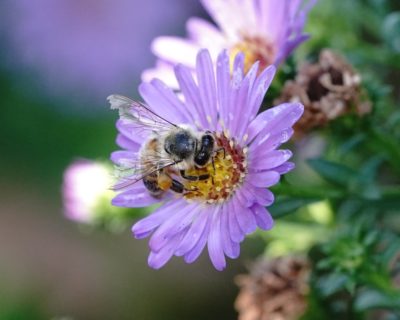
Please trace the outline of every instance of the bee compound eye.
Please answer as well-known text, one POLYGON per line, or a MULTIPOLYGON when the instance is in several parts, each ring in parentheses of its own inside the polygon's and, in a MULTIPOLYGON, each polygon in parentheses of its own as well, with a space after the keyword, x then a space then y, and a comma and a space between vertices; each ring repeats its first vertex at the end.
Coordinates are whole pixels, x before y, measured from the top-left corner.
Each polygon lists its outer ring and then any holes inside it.
POLYGON ((164 149, 166 153, 170 155, 171 154, 174 152, 175 146, 172 142, 171 139, 166 139, 164 145, 164 149))
POLYGON ((166 143, 164 146, 164 149, 167 154, 171 154, 169 147, 166 143))

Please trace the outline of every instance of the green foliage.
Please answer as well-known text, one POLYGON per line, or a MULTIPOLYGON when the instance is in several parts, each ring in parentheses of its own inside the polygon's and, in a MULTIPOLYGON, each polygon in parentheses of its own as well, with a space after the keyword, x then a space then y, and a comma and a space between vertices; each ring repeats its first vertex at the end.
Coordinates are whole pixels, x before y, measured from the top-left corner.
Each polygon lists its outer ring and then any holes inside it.
MULTIPOLYGON (((330 48, 346 56, 362 76, 363 86, 373 106, 372 112, 362 117, 347 115, 332 122, 318 133, 324 140, 324 146, 317 155, 297 164, 304 172, 294 172, 295 178, 284 180, 272 189, 277 196, 275 204, 269 208, 272 214, 283 225, 290 223, 292 232, 308 231, 315 235, 319 232, 315 225, 324 230, 324 237, 313 237, 313 245, 306 250, 313 264, 308 301, 308 309, 301 319, 400 319, 400 286, 398 282, 400 265, 400 95, 398 90, 400 75, 400 2, 387 0, 358 0, 354 1, 320 1, 313 12, 308 27, 313 36, 296 54, 296 62, 315 59, 322 48, 330 48), (311 218, 312 207, 322 202, 334 216, 328 224, 311 218), (316 175, 311 179, 309 169, 316 175)), ((276 246, 277 236, 269 237, 270 245, 276 246)), ((325 209, 318 207, 321 215, 325 209)))

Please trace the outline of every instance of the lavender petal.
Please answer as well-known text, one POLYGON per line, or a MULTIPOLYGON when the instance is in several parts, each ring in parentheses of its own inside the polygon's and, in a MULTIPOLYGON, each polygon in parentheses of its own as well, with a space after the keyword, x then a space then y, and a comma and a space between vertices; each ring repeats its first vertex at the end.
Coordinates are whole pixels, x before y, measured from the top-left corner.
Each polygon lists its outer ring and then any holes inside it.
POLYGON ((162 60, 158 60, 155 67, 153 68, 147 69, 142 72, 141 76, 141 80, 144 82, 149 82, 154 79, 157 78, 161 80, 167 85, 172 88, 178 88, 178 83, 177 81, 171 64, 166 62, 162 60))
POLYGON ((289 128, 280 132, 279 132, 272 135, 268 135, 263 138, 258 139, 251 144, 249 148, 249 153, 253 154, 257 157, 265 157, 265 154, 272 150, 277 149, 281 144, 285 143, 290 139, 294 132, 293 128, 289 128))
POLYGON ((255 203, 251 208, 252 211, 256 220, 257 224, 258 227, 264 230, 269 230, 274 226, 274 222, 271 215, 267 209, 259 204, 255 203))
POLYGON ((192 17, 187 21, 186 26, 189 38, 203 46, 208 48, 211 52, 215 48, 223 47, 223 45, 226 41, 223 35, 214 25, 207 21, 203 19, 192 17), (212 46, 208 45, 212 43, 212 46))
POLYGON ((158 199, 152 196, 148 193, 148 191, 143 188, 142 192, 134 193, 130 191, 123 192, 119 194, 112 199, 112 204, 115 206, 134 208, 140 207, 144 207, 160 202, 160 199, 158 199))
POLYGON ((229 58, 226 49, 219 54, 217 61, 217 65, 216 74, 217 78, 218 102, 219 112, 221 119, 224 124, 228 124, 228 119, 230 98, 231 94, 230 83, 231 79, 230 70, 230 63, 229 58))
POLYGON ((256 187, 270 187, 274 185, 279 182, 280 178, 280 174, 278 172, 274 171, 263 171, 265 172, 261 172, 254 174, 250 173, 247 177, 247 181, 251 184, 256 187))
POLYGON ((182 65, 178 64, 174 69, 177 80, 182 93, 185 99, 186 105, 190 108, 192 113, 192 117, 198 122, 200 126, 205 127, 207 123, 205 112, 202 107, 202 100, 200 95, 199 90, 191 74, 191 71, 186 67, 182 65))
POLYGON ((210 231, 208 239, 208 248, 210 259, 214 266, 217 270, 222 271, 226 266, 226 262, 222 245, 221 224, 221 212, 220 207, 216 207, 214 210, 210 231))
POLYGON ((138 154, 135 152, 122 150, 118 150, 111 153, 110 159, 116 164, 123 166, 124 164, 125 163, 135 161, 133 160, 138 159, 138 154))
POLYGON ((155 55, 174 64, 181 63, 193 67, 195 66, 196 56, 200 48, 194 43, 190 41, 180 38, 176 37, 165 36, 161 36, 153 40, 151 47, 152 50, 155 55), (171 50, 172 47, 175 50, 171 50))
POLYGON ((155 211, 155 212, 134 224, 132 228, 132 231, 134 235, 138 234, 139 235, 147 232, 152 231, 165 221, 167 221, 169 217, 173 211, 178 209, 184 204, 182 200, 174 200, 164 204, 164 205, 155 211))
POLYGON ((210 217, 208 210, 203 210, 198 213, 196 217, 188 231, 178 247, 175 252, 175 255, 182 256, 188 252, 193 249, 193 247, 197 244, 203 233, 208 223, 210 217))
MULTIPOLYGON (((139 92, 142 97, 149 107, 153 111, 165 119, 175 124, 189 122, 185 118, 180 111, 180 109, 183 109, 182 103, 177 99, 173 102, 164 95, 167 95, 168 90, 165 86, 164 89, 167 92, 162 92, 160 81, 161 80, 156 80, 158 87, 155 86, 153 82, 151 83, 142 83, 139 87, 139 92)), ((170 95, 173 93, 171 91, 170 95)))
POLYGON ((246 235, 250 234, 255 231, 257 226, 256 223, 254 216, 249 208, 245 206, 241 205, 235 205, 233 208, 236 219, 240 228, 246 235))
POLYGON ((225 205, 227 210, 228 218, 229 230, 230 236, 233 242, 239 243, 242 242, 245 236, 244 233, 239 226, 236 216, 232 208, 233 208, 232 202, 234 201, 233 199, 225 205))
POLYGON ((141 146, 139 143, 133 141, 127 137, 122 134, 118 134, 116 140, 116 144, 120 147, 124 149, 129 150, 133 152, 138 152, 141 146))
POLYGON ((142 144, 144 140, 148 138, 148 132, 144 131, 135 124, 131 124, 125 123, 127 122, 121 119, 117 121, 116 126, 119 132, 128 139, 140 145, 142 144))
POLYGON ((282 175, 287 173, 295 168, 295 164, 291 162, 287 162, 283 164, 272 169, 275 171, 281 174, 282 175))
POLYGON ((256 202, 263 206, 267 206, 271 205, 274 201, 274 197, 273 193, 269 190, 265 188, 260 188, 251 186, 250 184, 246 182, 243 186, 244 189, 246 187, 248 191, 252 194, 255 200, 254 202, 256 202))
POLYGON ((212 219, 207 219, 207 223, 199 239, 193 248, 184 255, 184 259, 186 263, 191 263, 193 262, 199 257, 205 246, 208 238, 210 227, 210 220, 212 219))
POLYGON ((178 234, 170 240, 160 251, 156 252, 151 251, 148 258, 148 264, 151 268, 155 269, 159 269, 165 265, 170 259, 173 255, 174 251, 182 237, 182 234, 178 234))
POLYGON ((221 211, 221 234, 222 244, 223 250, 226 255, 227 256, 233 259, 237 258, 239 255, 240 251, 240 247, 238 243, 233 242, 230 236, 229 226, 228 211, 227 211, 225 206, 224 206, 221 211))
POLYGON ((303 114, 304 108, 300 103, 285 103, 267 110, 258 115, 250 124, 248 130, 248 141, 252 141, 257 135, 259 139, 263 139, 268 134, 280 132, 293 126, 293 125, 300 117, 303 114))
POLYGON ((162 248, 169 242, 172 237, 186 229, 192 222, 194 215, 198 214, 198 210, 196 210, 196 206, 192 204, 193 205, 187 205, 183 207, 178 209, 174 212, 172 212, 170 217, 163 223, 159 226, 152 236, 149 242, 149 246, 153 252, 158 252, 162 248))
POLYGON ((268 66, 270 67, 265 68, 257 78, 254 83, 249 94, 250 99, 248 107, 250 112, 249 120, 253 120, 255 117, 260 107, 266 93, 274 77, 277 69, 273 66, 268 66))
POLYGON ((269 170, 281 165, 282 164, 292 157, 292 152, 289 150, 273 150, 264 155, 256 155, 255 154, 256 158, 253 157, 249 159, 249 173, 256 173, 262 171, 269 170))
POLYGON ((202 106, 206 112, 207 126, 203 129, 211 129, 216 127, 217 123, 216 108, 217 104, 216 93, 216 86, 215 81, 214 68, 209 52, 206 50, 201 50, 197 56, 196 69, 197 76, 198 80, 198 85, 200 97, 202 102, 202 106))

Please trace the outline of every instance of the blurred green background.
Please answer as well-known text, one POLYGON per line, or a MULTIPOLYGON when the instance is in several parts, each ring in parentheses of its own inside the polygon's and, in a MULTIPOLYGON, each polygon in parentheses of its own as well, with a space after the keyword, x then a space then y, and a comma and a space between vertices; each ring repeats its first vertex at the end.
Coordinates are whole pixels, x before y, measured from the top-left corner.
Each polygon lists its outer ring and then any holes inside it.
MULTIPOLYGON (((149 0, 145 2, 137 0, 60 0, 20 1, 2 0, 0 4, 0 88, 1 93, 0 124, 0 319, 232 319, 236 317, 233 304, 237 291, 233 279, 235 275, 244 271, 246 263, 264 251, 264 243, 258 236, 244 241, 240 260, 230 261, 226 272, 216 272, 205 255, 190 267, 178 259, 174 259, 158 272, 147 267, 147 241, 133 240, 129 228, 121 234, 113 234, 100 230, 83 230, 63 217, 61 191, 63 169, 76 158, 105 159, 115 148, 116 130, 114 126, 117 115, 109 110, 105 100, 108 95, 116 92, 136 97, 141 71, 155 63, 150 51, 151 40, 157 35, 170 34, 184 35, 184 23, 192 15, 206 16, 196 0, 149 0)), ((399 79, 400 75, 400 2, 385 0, 344 1, 320 0, 312 12, 307 29, 314 37, 297 52, 298 61, 314 54, 322 47, 330 47, 344 53, 370 82, 373 88, 377 76, 392 88, 391 100, 400 101, 399 79)))

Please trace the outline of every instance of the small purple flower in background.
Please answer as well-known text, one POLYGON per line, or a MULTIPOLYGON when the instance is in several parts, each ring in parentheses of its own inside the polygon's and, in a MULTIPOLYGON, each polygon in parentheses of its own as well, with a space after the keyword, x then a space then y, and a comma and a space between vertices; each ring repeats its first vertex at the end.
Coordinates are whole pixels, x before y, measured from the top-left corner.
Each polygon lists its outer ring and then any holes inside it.
POLYGON ((97 162, 86 160, 78 160, 73 163, 65 170, 63 187, 64 207, 64 212, 66 217, 71 220, 82 223, 92 223, 98 218, 98 214, 102 206, 108 204, 114 194, 110 189, 112 182, 110 168, 103 164, 97 162))
MULTIPOLYGON (((255 63, 248 72, 244 72, 245 59, 243 54, 236 55, 231 74, 230 58, 226 50, 219 54, 215 69, 208 50, 202 50, 197 54, 196 72, 197 84, 193 78, 191 68, 177 64, 175 71, 181 94, 177 95, 158 78, 140 85, 139 91, 150 110, 166 120, 159 123, 160 130, 170 123, 177 125, 171 130, 185 130, 201 136, 208 134, 214 137, 215 141, 212 157, 205 167, 188 169, 185 175, 202 177, 197 182, 182 175, 179 161, 164 167, 164 171, 154 170, 160 176, 170 173, 177 184, 154 197, 140 180, 140 172, 135 171, 134 163, 152 161, 142 157, 149 145, 163 139, 164 133, 148 132, 142 124, 155 119, 149 113, 138 120, 138 110, 144 106, 117 95, 109 96, 111 107, 120 111, 120 120, 116 123, 119 133, 117 141, 123 150, 114 152, 110 158, 120 167, 122 176, 116 187, 122 191, 112 200, 113 205, 127 207, 142 207, 161 202, 161 206, 152 214, 136 223, 131 230, 136 238, 151 236, 149 243, 151 251, 148 260, 150 266, 157 269, 163 266, 173 255, 182 256, 187 263, 195 262, 207 244, 210 258, 216 269, 221 270, 226 266, 225 255, 231 258, 237 258, 240 250, 239 244, 258 227, 265 230, 272 228, 273 220, 265 206, 273 204, 274 196, 267 188, 277 183, 281 175, 293 169, 294 164, 286 161, 293 155, 289 150, 276 150, 280 145, 289 140, 293 132, 292 127, 302 114, 303 106, 298 103, 285 103, 257 115, 261 103, 275 73, 273 65, 259 72, 259 62, 255 63)), ((173 148, 164 144, 155 149, 153 157, 159 156, 160 165, 169 160, 165 150, 173 148)))
POLYGON ((201 0, 203 5, 218 26, 215 26, 207 21, 199 18, 194 17, 188 20, 187 25, 188 36, 186 39, 166 36, 156 38, 153 42, 152 47, 153 52, 159 59, 155 68, 147 70, 142 74, 143 81, 147 81, 156 77, 161 79, 169 85, 176 87, 177 85, 173 75, 173 65, 180 62, 194 70, 195 64, 195 58, 198 50, 205 48, 209 50, 214 62, 220 50, 227 49, 232 61, 234 56, 240 51, 245 53, 245 71, 249 69, 255 61, 260 61, 260 71, 272 64, 277 66, 299 45, 309 37, 303 30, 309 10, 310 10, 317 0, 306 1, 302 0, 201 0))

